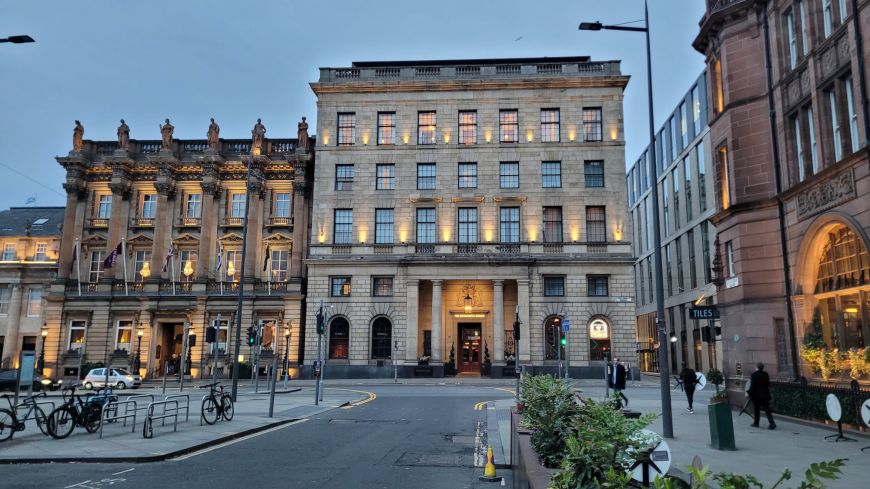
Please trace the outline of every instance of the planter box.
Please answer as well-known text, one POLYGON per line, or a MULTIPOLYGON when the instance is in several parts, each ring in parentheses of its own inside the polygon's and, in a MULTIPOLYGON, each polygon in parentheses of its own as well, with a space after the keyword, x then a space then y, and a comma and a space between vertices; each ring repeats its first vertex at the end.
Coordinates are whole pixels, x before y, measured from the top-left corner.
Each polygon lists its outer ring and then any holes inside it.
POLYGON ((732 408, 730 403, 724 402, 709 404, 708 412, 711 442, 712 447, 719 450, 736 450, 732 417, 732 408))
POLYGON ((538 458, 531 445, 530 439, 531 435, 520 432, 515 434, 517 438, 517 452, 516 461, 513 472, 514 482, 514 488, 545 489, 549 487, 552 475, 559 470, 555 469, 550 469, 543 466, 538 462, 538 458))

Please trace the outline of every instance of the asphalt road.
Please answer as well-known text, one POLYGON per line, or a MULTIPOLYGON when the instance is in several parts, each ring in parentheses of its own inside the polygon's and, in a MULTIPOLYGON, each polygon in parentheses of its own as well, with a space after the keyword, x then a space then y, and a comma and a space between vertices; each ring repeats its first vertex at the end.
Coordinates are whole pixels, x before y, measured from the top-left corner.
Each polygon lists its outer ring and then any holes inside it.
MULTIPOLYGON (((401 385, 362 387, 378 395, 374 401, 349 409, 338 409, 268 432, 166 462, 143 464, 76 464, 8 465, 0 467, 0 484, 4 489, 107 488, 127 489, 160 487, 193 489, 236 488, 357 488, 361 489, 400 488, 454 489, 498 486, 477 481, 483 470, 474 466, 475 436, 479 423, 485 422, 485 411, 474 410, 477 402, 513 397, 506 389, 487 386, 401 385)), ((503 470, 498 474, 507 476, 507 486, 511 487, 509 471, 503 470)))

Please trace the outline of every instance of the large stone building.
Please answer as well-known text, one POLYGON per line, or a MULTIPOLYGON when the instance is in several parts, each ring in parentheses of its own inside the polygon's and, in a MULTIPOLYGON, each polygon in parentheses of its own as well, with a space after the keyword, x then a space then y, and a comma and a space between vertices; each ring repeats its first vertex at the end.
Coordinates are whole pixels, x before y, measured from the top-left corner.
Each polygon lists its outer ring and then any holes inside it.
POLYGON ((323 340, 328 376, 391 376, 396 364, 406 376, 427 359, 434 375, 441 375, 451 359, 458 372, 478 373, 491 360, 493 376, 501 376, 516 354, 536 371, 554 371, 567 354, 573 375, 598 375, 605 354, 630 357, 635 349, 631 230, 626 211, 624 162, 623 91, 628 81, 615 61, 595 62, 586 57, 383 62, 358 62, 344 68, 323 68, 312 88, 318 98, 318 134, 310 246, 305 361, 309 366, 317 356, 316 314, 321 300, 326 304, 327 330, 323 340), (516 315, 523 325, 518 350, 511 336, 516 315), (567 348, 560 347, 561 322, 570 321, 567 348))
POLYGON ((308 151, 297 149, 297 139, 265 139, 252 146, 252 140, 218 139, 215 125, 207 140, 172 140, 171 131, 165 129, 163 141, 130 140, 123 120, 118 141, 83 141, 76 135, 73 152, 57 159, 66 171, 67 202, 57 280, 47 297, 45 318, 49 333, 46 345, 46 364, 58 376, 75 375, 82 365, 104 362, 138 371, 149 378, 178 368, 186 345, 190 344, 188 360, 193 377, 209 374, 217 353, 217 368, 224 370, 234 347, 236 299, 241 278, 245 281, 242 330, 261 320, 268 323, 263 344, 268 352, 287 352, 285 330, 290 331, 290 365, 300 360, 305 282, 305 255, 313 160, 308 151), (205 343, 205 327, 221 317, 216 344, 205 343), (241 267, 242 228, 247 209, 247 262, 241 267), (251 168, 250 199, 246 205, 245 175, 248 164, 251 168))
MULTIPOLYGON (((870 263, 867 252, 870 242, 870 162, 868 156, 867 70, 863 43, 854 42, 867 36, 870 14, 864 2, 855 12, 856 2, 803 0, 773 2, 756 0, 710 1, 694 46, 707 57, 709 80, 710 140, 715 160, 717 213, 712 217, 720 237, 724 285, 718 296, 725 335, 726 373, 731 376, 748 374, 756 360, 766 363, 772 374, 788 378, 817 374, 800 360, 798 352, 806 333, 814 331, 813 312, 819 311, 819 330, 828 349, 838 348, 841 353, 866 347, 870 333, 870 263)), ((848 372, 834 373, 848 379, 848 372)))
MULTIPOLYGON (((669 116, 657 134, 655 143, 660 224, 662 244, 662 262, 665 290, 665 322, 670 342, 670 370, 676 373, 683 362, 698 371, 706 372, 712 367, 722 368, 722 356, 717 337, 716 321, 690 319, 689 311, 696 305, 711 305, 715 304, 716 288, 713 282, 712 266, 716 229, 707 221, 716 211, 708 124, 708 107, 706 93, 706 73, 702 73, 669 116)), ((628 172, 628 197, 634 234, 635 273, 638 325, 638 363, 643 371, 658 371, 658 334, 655 322, 654 257, 655 243, 651 189, 652 176, 649 170, 647 147, 628 172)))
POLYGON ((41 351, 42 345, 37 340, 43 332, 44 293, 49 284, 55 279, 64 211, 64 207, 14 207, 0 213, 0 349, 1 357, 0 368, 17 367, 20 351, 41 351))

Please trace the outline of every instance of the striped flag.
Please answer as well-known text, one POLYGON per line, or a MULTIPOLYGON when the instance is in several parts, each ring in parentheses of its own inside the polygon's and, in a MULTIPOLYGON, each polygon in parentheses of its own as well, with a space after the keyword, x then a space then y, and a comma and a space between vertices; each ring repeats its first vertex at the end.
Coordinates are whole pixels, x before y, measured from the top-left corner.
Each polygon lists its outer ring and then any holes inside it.
POLYGON ((165 258, 164 265, 162 271, 163 273, 168 272, 171 259, 174 255, 174 247, 170 247, 170 248, 165 258))
POLYGON ((266 272, 270 258, 270 248, 268 244, 267 245, 265 252, 265 256, 263 266, 263 272, 266 272))
POLYGON ((217 259, 216 269, 216 273, 220 276, 222 268, 222 263, 223 251, 222 246, 219 242, 219 247, 217 259))
POLYGON ((116 263, 118 256, 122 254, 122 243, 119 243, 106 258, 103 263, 104 270, 113 268, 116 263))

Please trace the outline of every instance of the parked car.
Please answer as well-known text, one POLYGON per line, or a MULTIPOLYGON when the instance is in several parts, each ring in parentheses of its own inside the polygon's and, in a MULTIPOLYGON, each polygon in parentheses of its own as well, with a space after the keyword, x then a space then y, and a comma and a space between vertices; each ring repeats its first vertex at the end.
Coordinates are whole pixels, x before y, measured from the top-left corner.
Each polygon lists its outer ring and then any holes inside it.
MULTIPOLYGON (((5 390, 14 391, 17 381, 18 370, 14 369, 2 369, 0 372, 0 391, 5 390)), ((33 381, 33 391, 40 391, 43 387, 42 378, 38 376, 34 376, 33 381)))
MULTIPOLYGON (((134 388, 138 388, 141 384, 141 376, 133 374, 123 369, 117 368, 112 368, 108 380, 108 385, 119 389, 134 388)), ((102 387, 106 385, 106 368, 97 368, 91 370, 86 376, 83 381, 83 387, 88 390, 98 387, 102 387)))

